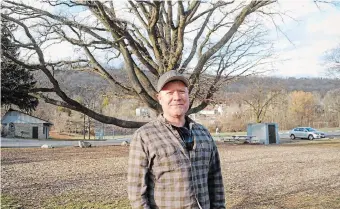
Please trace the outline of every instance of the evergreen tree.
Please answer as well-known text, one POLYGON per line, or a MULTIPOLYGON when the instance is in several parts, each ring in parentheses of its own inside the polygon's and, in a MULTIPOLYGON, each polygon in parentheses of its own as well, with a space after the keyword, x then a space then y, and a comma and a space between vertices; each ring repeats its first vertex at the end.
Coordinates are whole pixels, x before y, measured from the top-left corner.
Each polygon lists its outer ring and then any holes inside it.
POLYGON ((8 107, 12 105, 16 106, 20 109, 29 112, 35 109, 38 104, 38 99, 35 97, 29 94, 34 87, 36 83, 34 80, 33 75, 26 69, 25 69, 4 56, 4 52, 14 57, 19 57, 18 48, 14 46, 11 34, 11 29, 14 29, 13 26, 2 20, 1 23, 1 106, 8 107))

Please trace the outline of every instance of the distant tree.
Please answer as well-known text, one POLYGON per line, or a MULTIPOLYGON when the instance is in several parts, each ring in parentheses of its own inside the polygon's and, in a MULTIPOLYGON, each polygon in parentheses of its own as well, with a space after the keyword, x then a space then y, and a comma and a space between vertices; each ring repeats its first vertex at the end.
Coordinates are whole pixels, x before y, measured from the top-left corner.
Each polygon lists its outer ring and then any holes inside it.
POLYGON ((340 78, 340 45, 326 52, 325 56, 324 56, 326 67, 327 65, 327 70, 330 76, 331 75, 333 77, 340 78))
POLYGON ((310 92, 298 91, 294 91, 289 94, 289 110, 293 116, 298 119, 298 125, 306 125, 310 123, 313 117, 317 102, 314 97, 314 95, 310 92))
POLYGON ((248 105, 249 105, 251 111, 255 117, 257 123, 261 123, 263 119, 266 115, 268 109, 270 105, 274 103, 276 98, 280 95, 282 94, 282 89, 277 86, 271 86, 267 87, 263 85, 266 78, 261 78, 263 79, 257 79, 255 83, 254 81, 251 86, 242 94, 241 95, 242 100, 248 105))
POLYGON ((38 99, 30 94, 31 90, 35 87, 36 82, 33 77, 29 70, 25 69, 21 66, 8 59, 5 55, 9 55, 13 57, 19 57, 18 48, 13 42, 11 30, 13 30, 15 26, 7 22, 2 19, 1 24, 1 106, 8 107, 15 105, 20 109, 29 112, 35 109, 38 104, 38 99))
POLYGON ((326 108, 331 114, 336 115, 337 115, 338 121, 338 127, 340 127, 340 89, 333 89, 335 90, 328 91, 324 98, 324 104, 326 108))
MULTIPOLYGON (((325 56, 324 57, 326 66, 328 67, 327 70, 329 75, 339 78, 340 78, 340 45, 339 45, 334 48, 330 50, 327 51, 325 56)), ((327 5, 331 5, 337 8, 340 8, 340 1, 330 0, 314 0, 315 5, 321 10, 320 6, 327 4, 327 5)))

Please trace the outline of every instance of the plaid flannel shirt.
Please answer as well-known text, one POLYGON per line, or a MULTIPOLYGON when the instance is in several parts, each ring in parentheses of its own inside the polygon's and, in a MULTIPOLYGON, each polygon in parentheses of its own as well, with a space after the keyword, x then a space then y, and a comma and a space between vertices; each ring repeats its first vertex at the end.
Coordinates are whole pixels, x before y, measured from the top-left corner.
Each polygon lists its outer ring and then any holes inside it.
POLYGON ((194 145, 191 151, 186 150, 185 145, 177 131, 160 115, 158 119, 145 125, 136 131, 130 145, 130 151, 128 165, 128 195, 133 208, 200 208, 204 209, 215 208, 225 208, 225 198, 219 156, 217 148, 208 130, 201 125, 196 123, 188 118, 191 132, 194 139, 194 145))

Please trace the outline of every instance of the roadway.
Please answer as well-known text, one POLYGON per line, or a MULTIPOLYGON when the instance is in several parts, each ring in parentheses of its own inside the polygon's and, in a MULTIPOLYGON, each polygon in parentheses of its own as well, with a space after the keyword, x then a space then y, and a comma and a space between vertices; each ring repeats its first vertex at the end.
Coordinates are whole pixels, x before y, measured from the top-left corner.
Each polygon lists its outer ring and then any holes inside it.
MULTIPOLYGON (((5 148, 15 148, 40 147, 45 144, 46 144, 52 147, 68 147, 72 146, 77 147, 78 145, 78 141, 72 141, 50 140, 37 140, 31 139, 11 138, 7 138, 1 137, 1 142, 0 147, 5 148)), ((130 142, 131 138, 117 138, 119 139, 98 140, 84 140, 90 142, 92 146, 103 146, 120 145, 123 141, 127 141, 130 142)), ((337 132, 325 132, 326 136, 329 137, 339 137, 340 139, 340 131, 335 131, 337 132)), ((280 138, 281 139, 289 139, 289 135, 288 132, 279 132, 280 138)))
MULTIPOLYGON (((15 148, 40 147, 45 144, 50 146, 53 147, 62 147, 79 146, 77 141, 72 141, 52 140, 37 140, 31 139, 11 138, 7 138, 1 137, 1 147, 4 148, 15 148)), ((98 140, 91 140, 87 141, 90 142, 92 146, 102 146, 115 145, 119 145, 124 141, 130 141, 130 139, 126 138, 120 138, 118 139, 109 139, 104 141, 98 140)))

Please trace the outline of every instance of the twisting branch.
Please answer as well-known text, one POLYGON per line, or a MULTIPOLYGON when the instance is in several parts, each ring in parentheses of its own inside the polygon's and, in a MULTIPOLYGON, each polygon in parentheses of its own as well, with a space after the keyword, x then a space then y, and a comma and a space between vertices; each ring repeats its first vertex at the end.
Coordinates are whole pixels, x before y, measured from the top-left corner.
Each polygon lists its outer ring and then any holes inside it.
POLYGON ((85 114, 98 121, 107 123, 108 124, 119 124, 120 127, 131 128, 137 128, 145 124, 145 122, 138 122, 126 120, 121 120, 113 117, 109 117, 99 113, 97 113, 84 106, 78 107, 80 106, 74 106, 67 102, 56 100, 48 97, 42 94, 36 93, 35 95, 38 97, 42 98, 47 103, 67 108, 76 111, 81 112, 85 114))
POLYGON ((78 102, 74 100, 67 96, 65 92, 61 90, 58 82, 47 68, 43 54, 29 30, 27 26, 21 22, 15 19, 1 13, 1 17, 7 20, 15 23, 21 26, 24 30, 26 35, 30 40, 39 58, 39 62, 40 64, 38 68, 43 71, 45 75, 46 75, 53 86, 54 91, 63 101, 54 100, 37 93, 39 96, 45 100, 45 102, 61 106, 65 104, 69 108, 86 114, 95 119, 102 122, 116 124, 121 123, 121 127, 139 127, 144 123, 129 121, 124 121, 117 119, 113 117, 108 117, 100 114, 82 105, 78 102))
MULTIPOLYGON (((134 66, 135 65, 130 53, 126 45, 123 41, 120 41, 119 44, 120 46, 120 50, 124 58, 128 75, 134 89, 141 99, 147 103, 147 105, 155 109, 158 107, 158 103, 151 97, 141 84, 137 77, 135 73, 134 66)), ((109 25, 111 29, 111 33, 113 37, 113 38, 117 39, 120 38, 124 33, 125 37, 129 35, 128 33, 123 31, 122 28, 115 24, 115 22, 110 20, 110 19, 104 12, 100 2, 96 2, 94 3, 98 6, 96 8, 92 10, 96 16, 97 15, 102 20, 104 25, 109 25)))
MULTIPOLYGON (((276 1, 256 1, 252 0, 248 5, 243 8, 239 14, 235 19, 233 24, 227 33, 212 47, 203 54, 197 64, 190 78, 192 84, 195 84, 204 65, 210 57, 223 47, 230 39, 233 36, 244 21, 246 17, 247 16, 255 11, 260 8, 275 2, 276 1)), ((191 92, 193 87, 192 85, 189 90, 189 92, 191 92)))
MULTIPOLYGON (((2 13, 2 17, 22 28, 29 42, 13 34, 14 45, 22 49, 21 60, 4 53, 10 60, 30 70, 38 70, 44 73, 48 79, 47 88, 42 86, 35 90, 43 99, 50 103, 79 111, 103 122, 125 127, 137 127, 140 123, 125 122, 101 115, 83 106, 72 98, 68 92, 60 87, 60 75, 68 71, 89 72, 100 75, 99 79, 107 80, 112 88, 118 87, 119 91, 113 94, 129 95, 140 100, 149 107, 157 112, 161 111, 156 97, 155 84, 160 75, 170 70, 176 70, 189 76, 191 84, 189 88, 191 109, 188 114, 196 112, 210 104, 214 101, 214 96, 221 86, 241 76, 246 76, 261 71, 258 67, 267 63, 266 58, 272 54, 265 52, 265 47, 271 48, 269 44, 260 40, 264 35, 259 28, 247 25, 254 20, 245 21, 247 17, 261 9, 258 18, 276 15, 264 9, 275 1, 267 1, 254 0, 242 3, 236 3, 232 0, 228 1, 218 1, 213 3, 200 1, 178 2, 166 1, 128 1, 127 8, 114 1, 67 1, 43 0, 45 5, 66 10, 70 8, 70 15, 63 12, 57 13, 58 9, 54 10, 43 10, 30 5, 12 0, 6 0, 1 4, 7 13, 2 13), (46 53, 51 45, 66 44, 73 47, 76 53, 74 60, 60 60, 48 57, 46 53), (112 65, 122 65, 125 75, 120 76, 127 78, 128 82, 119 80, 112 69, 112 65), (83 12, 78 14, 74 11, 78 7, 82 7, 83 12), (57 95, 59 98, 48 98, 47 95, 57 95), (86 19, 80 17, 86 13, 86 19), (231 16, 236 17, 232 21, 231 16)), ((62 49, 61 53, 69 54, 62 49)))

